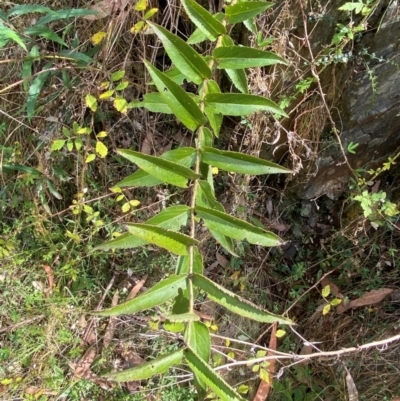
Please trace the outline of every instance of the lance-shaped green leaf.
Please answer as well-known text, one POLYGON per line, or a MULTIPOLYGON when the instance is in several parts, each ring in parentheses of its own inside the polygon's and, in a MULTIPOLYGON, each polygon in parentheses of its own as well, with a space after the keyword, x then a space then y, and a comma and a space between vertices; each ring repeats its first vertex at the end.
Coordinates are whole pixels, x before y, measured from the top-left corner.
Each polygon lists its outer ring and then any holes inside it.
POLYGON ((143 97, 143 101, 136 100, 132 101, 127 105, 128 109, 135 108, 139 108, 143 107, 152 112, 167 114, 174 114, 160 93, 156 92, 152 92, 144 95, 143 97))
MULTIPOLYGON (((248 92, 248 86, 247 77, 246 73, 244 69, 226 69, 225 71, 232 82, 237 89, 241 92, 245 94, 249 93, 248 92)), ((224 47, 234 46, 234 42, 233 41, 228 35, 224 35, 220 44, 224 47)))
POLYGON ((248 242, 252 244, 267 246, 278 246, 284 244, 278 236, 271 232, 266 231, 259 227, 257 227, 245 221, 229 215, 229 214, 216 210, 199 206, 196 206, 195 210, 197 215, 203 219, 207 228, 214 230, 231 238, 239 240, 247 239, 248 242))
MULTIPOLYGON (((175 231, 186 225, 189 215, 190 208, 184 205, 177 205, 165 209, 155 216, 146 221, 146 224, 155 225, 167 229, 173 230, 175 231)), ((137 237, 129 233, 126 233, 118 237, 96 247, 94 250, 123 249, 135 248, 147 244, 148 242, 137 237)))
MULTIPOLYGON (((203 361, 207 363, 209 362, 211 347, 211 343, 209 331, 207 327, 202 323, 197 321, 195 322, 190 322, 186 327, 184 334, 184 338, 186 345, 196 353, 203 361)), ((206 383, 200 379, 196 374, 195 377, 195 385, 199 394, 198 396, 205 395, 207 388, 206 383)))
POLYGON ((188 312, 188 313, 177 314, 171 315, 167 315, 163 316, 164 319, 170 322, 193 322, 198 321, 200 320, 200 316, 194 313, 192 313, 188 312))
POLYGON ((165 50, 172 61, 179 70, 190 80, 199 85, 203 80, 211 77, 211 70, 200 54, 199 54, 189 45, 176 35, 173 34, 164 28, 151 22, 147 22, 148 24, 153 30, 164 45, 165 50))
POLYGON ((198 126, 206 123, 206 119, 199 107, 193 99, 177 84, 156 68, 146 61, 144 62, 158 90, 163 98, 177 118, 189 129, 194 131, 198 126))
POLYGON ((188 246, 196 245, 200 242, 184 234, 162 228, 162 227, 151 225, 135 223, 128 223, 126 226, 129 233, 149 243, 151 243, 161 247, 177 255, 188 255, 188 246))
POLYGON ((187 327, 184 334, 184 339, 186 344, 194 351, 195 351, 200 358, 207 363, 208 363, 210 356, 211 347, 211 343, 209 331, 207 327, 203 323, 196 321, 192 321, 187 327))
POLYGON ((51 9, 47 7, 35 4, 33 5, 26 4, 24 5, 17 5, 11 8, 7 15, 8 18, 12 16, 19 16, 37 12, 38 13, 51 13, 55 12, 51 9))
MULTIPOLYGON (((206 207, 225 212, 225 210, 222 204, 216 200, 213 190, 210 184, 206 181, 200 180, 196 198, 196 205, 206 207)), ((219 242, 221 246, 234 256, 238 256, 234 249, 234 244, 231 238, 228 237, 215 230, 210 229, 210 232, 215 239, 219 242)))
MULTIPOLYGON (((185 167, 190 168, 194 164, 196 156, 196 149, 189 147, 185 147, 176 149, 166 152, 160 156, 160 158, 174 162, 185 167)), ((138 170, 115 185, 117 187, 134 187, 141 186, 150 187, 161 184, 164 182, 152 176, 146 172, 142 170, 138 170)))
POLYGON ((244 174, 257 175, 269 174, 290 173, 292 171, 275 163, 249 155, 238 152, 217 150, 217 149, 209 147, 205 147, 201 154, 202 163, 203 162, 229 172, 236 172, 244 174))
POLYGON ((29 51, 28 50, 21 36, 16 32, 0 23, 0 48, 2 48, 11 40, 15 42, 21 46, 25 51, 29 51))
MULTIPOLYGON (((207 40, 207 37, 200 28, 196 28, 192 34, 191 34, 186 43, 189 44, 197 44, 207 40)), ((221 12, 214 14, 213 18, 220 22, 224 21, 225 15, 225 14, 221 12)))
POLYGON ((44 174, 40 171, 34 168, 27 166, 19 164, 3 164, 5 165, 0 165, 0 171, 8 173, 15 171, 20 171, 27 174, 39 177, 43 175, 44 174))
POLYGON ((199 180, 199 187, 197 193, 196 201, 196 205, 200 206, 207 207, 224 212, 226 212, 222 204, 216 200, 213 190, 208 182, 203 180, 199 180))
MULTIPOLYGON (((189 274, 190 268, 190 255, 186 255, 184 256, 180 256, 178 259, 176 267, 176 274, 178 275, 185 274, 189 274)), ((199 252, 198 248, 195 247, 193 251, 194 251, 193 272, 197 273, 202 274, 203 270, 203 262, 201 254, 199 252)))
POLYGON ((271 52, 259 50, 254 48, 242 46, 231 46, 227 47, 221 47, 214 49, 213 56, 217 61, 219 69, 238 69, 260 67, 278 64, 287 64, 284 59, 271 52))
POLYGON ((243 23, 247 29, 255 35, 257 35, 258 32, 256 24, 253 18, 250 18, 250 19, 243 21, 243 23))
POLYGON ((181 0, 186 12, 189 16, 192 22, 205 34, 208 39, 212 41, 216 40, 219 35, 226 33, 226 29, 224 25, 213 17, 213 15, 195 1, 193 0, 181 0))
POLYGON ((157 157, 143 154, 139 152, 124 149, 120 149, 116 151, 122 156, 139 166, 142 170, 164 182, 181 187, 185 188, 187 184, 188 179, 194 179, 199 178, 199 175, 187 168, 176 163, 157 157))
POLYGON ((211 367, 205 362, 191 349, 187 348, 184 352, 185 357, 186 361, 190 368, 198 379, 205 383, 222 401, 245 401, 228 383, 215 373, 211 367))
MULTIPOLYGON (((219 133, 222 125, 223 117, 220 113, 215 113, 213 109, 209 107, 205 107, 205 113, 209 121, 211 127, 216 137, 219 137, 219 133)), ((211 80, 208 80, 205 84, 205 89, 207 94, 210 93, 221 93, 220 89, 218 85, 215 81, 211 80)))
POLYGON ((234 5, 227 6, 225 9, 229 24, 235 24, 255 17, 274 5, 274 3, 268 2, 263 2, 256 1, 252 2, 246 2, 238 3, 234 5))
POLYGON ((60 37, 53 31, 49 28, 44 26, 33 26, 26 29, 25 28, 24 34, 28 36, 32 36, 36 35, 40 36, 44 38, 60 44, 63 46, 67 47, 68 46, 62 38, 60 37))
POLYGON ((123 371, 118 372, 114 372, 104 375, 103 377, 111 381, 122 382, 128 382, 142 380, 150 378, 157 374, 164 373, 171 367, 180 363, 183 357, 183 349, 162 356, 140 365, 123 371))
POLYGON ((173 66, 172 68, 165 72, 165 76, 166 74, 168 77, 179 85, 182 85, 186 77, 176 66, 173 66))
POLYGON ((70 9, 66 9, 52 10, 52 12, 47 14, 42 17, 37 21, 36 25, 45 25, 53 21, 64 19, 94 15, 98 14, 98 11, 86 9, 81 9, 74 8, 70 9))
POLYGON ((286 117, 288 117, 286 113, 276 104, 272 101, 262 96, 244 94, 230 93, 223 93, 219 94, 215 93, 206 95, 204 100, 206 105, 214 109, 214 112, 232 116, 246 116, 258 111, 266 111, 286 117))
POLYGON ((217 284, 202 275, 194 274, 193 279, 193 284, 207 293, 210 299, 234 313, 253 320, 266 323, 272 323, 277 322, 281 324, 294 324, 291 320, 269 312, 246 300, 232 292, 217 284))
POLYGON ((26 104, 27 115, 29 119, 35 115, 36 109, 36 103, 39 95, 42 89, 48 78, 52 75, 52 71, 47 71, 54 65, 50 62, 45 65, 42 72, 35 78, 29 88, 28 92, 28 96, 26 104))
POLYGON ((233 256, 236 257, 240 257, 237 253, 234 248, 234 243, 232 239, 232 238, 222 234, 219 232, 215 230, 209 229, 211 234, 220 245, 233 256))
POLYGON ((187 285, 187 275, 172 275, 158 283, 149 290, 135 298, 111 308, 100 311, 93 312, 93 314, 101 316, 118 316, 124 314, 134 314, 140 311, 146 310, 162 304, 170 299, 175 298, 178 294, 180 289, 185 289, 187 285))

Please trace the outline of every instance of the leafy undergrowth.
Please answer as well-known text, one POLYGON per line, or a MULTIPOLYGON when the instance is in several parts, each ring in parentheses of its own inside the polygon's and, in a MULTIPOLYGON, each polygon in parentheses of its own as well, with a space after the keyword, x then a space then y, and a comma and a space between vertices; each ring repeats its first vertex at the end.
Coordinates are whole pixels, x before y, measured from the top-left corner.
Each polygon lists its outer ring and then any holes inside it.
MULTIPOLYGON (((62 16, 46 25, 59 36, 34 35, 29 29, 35 45, 29 48, 32 59, 27 61, 17 39, 4 43, 0 35, 0 52, 5 63, 0 64, 1 86, 0 142, 2 168, 0 198, 0 399, 47 400, 196 400, 192 377, 185 364, 145 381, 116 384, 103 379, 104 374, 134 366, 168 352, 178 351, 182 338, 164 329, 164 321, 153 321, 151 312, 105 320, 87 313, 120 302, 173 273, 177 258, 153 246, 112 252, 94 251, 95 247, 121 234, 123 223, 147 220, 167 206, 188 203, 187 195, 170 186, 112 192, 110 188, 134 170, 113 151, 121 147, 156 156, 182 145, 193 145, 193 139, 171 115, 163 115, 138 108, 123 110, 124 104, 101 100, 94 120, 86 95, 105 91, 104 83, 128 100, 141 99, 148 81, 141 59, 153 57, 158 68, 171 65, 168 56, 154 49, 153 36, 131 28, 140 21, 139 12, 123 1, 115 13, 106 10, 104 18, 82 19, 91 4, 79 0, 75 8, 87 10, 73 18, 62 16), (100 40, 109 29, 112 33, 107 43, 100 40), (14 86, 22 77, 25 81, 14 91, 14 86), (90 125, 96 128, 94 132, 82 132, 90 125)), ((287 314, 298 326, 273 334, 273 328, 235 316, 200 294, 200 314, 212 333, 212 365, 245 397, 253 399, 261 379, 272 384, 268 400, 338 400, 355 394, 350 381, 354 382, 361 400, 394 400, 400 396, 398 354, 398 342, 332 358, 322 356, 305 361, 278 359, 272 370, 272 362, 247 365, 249 360, 266 355, 265 345, 289 355, 334 351, 382 340, 398 334, 400 273, 397 265, 400 240, 397 218, 386 219, 378 229, 373 228, 358 205, 350 203, 351 192, 334 201, 324 197, 312 202, 301 201, 293 194, 297 178, 247 178, 235 173, 214 171, 216 192, 224 207, 236 216, 277 233, 287 242, 283 247, 267 249, 243 241, 236 244, 237 257, 232 257, 204 231, 200 231, 200 250, 204 257, 207 277, 276 314, 287 314)), ((272 143, 274 134, 269 118, 259 114, 248 118, 225 119, 218 145, 221 149, 242 150, 256 155, 262 150, 262 142, 272 143)), ((325 147, 334 147, 332 138, 323 139, 324 120, 310 105, 297 111, 301 117, 312 113, 312 120, 299 121, 297 147, 291 147, 283 163, 300 169, 302 157, 318 151, 319 134, 325 147), (317 125, 323 120, 320 133, 308 127, 317 125)), ((293 21, 288 2, 281 2, 276 26, 261 29, 258 43, 269 36, 276 38, 271 50, 294 62, 279 28, 293 21)), ((249 79, 251 92, 276 96, 282 106, 294 100, 285 91, 265 89, 267 75, 263 70, 253 69, 249 79)), ((189 36, 193 30, 186 17, 179 16, 177 3, 167 6, 163 25, 174 29, 177 20, 181 34, 189 36)), ((33 11, 14 15, 8 23, 21 34, 41 17, 49 12, 38 14, 33 11)), ((304 94, 310 83, 298 62, 294 71, 286 69, 300 87, 292 88, 294 97, 304 94)), ((397 171, 395 167, 382 179, 382 187, 396 204, 399 192, 395 186, 397 171)), ((59 11, 66 5, 44 0, 42 5, 59 11)), ((261 27, 269 19, 273 14, 261 17, 261 27)), ((168 307, 158 307, 158 314, 166 314, 168 307)), ((2 12, 12 9, 8 3, 2 12)))

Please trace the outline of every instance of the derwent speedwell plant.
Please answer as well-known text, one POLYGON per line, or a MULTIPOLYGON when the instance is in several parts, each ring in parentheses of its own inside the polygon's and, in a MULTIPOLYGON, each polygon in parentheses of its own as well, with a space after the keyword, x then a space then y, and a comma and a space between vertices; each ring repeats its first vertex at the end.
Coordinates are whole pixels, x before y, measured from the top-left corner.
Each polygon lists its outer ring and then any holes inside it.
POLYGON ((285 112, 273 102, 265 97, 248 94, 246 68, 266 66, 285 62, 282 58, 270 52, 235 45, 229 34, 231 25, 243 22, 255 29, 253 18, 274 4, 263 2, 240 2, 225 7, 225 13, 213 15, 193 0, 181 0, 186 12, 197 28, 187 42, 157 24, 147 21, 137 29, 147 29, 145 23, 157 35, 174 65, 170 71, 163 72, 144 59, 145 65, 158 92, 146 93, 142 102, 134 101, 127 107, 144 107, 151 111, 171 113, 188 129, 196 134, 196 147, 183 147, 169 151, 158 157, 120 148, 117 153, 136 164, 140 169, 117 184, 114 189, 118 193, 121 187, 153 186, 167 184, 190 189, 190 205, 170 206, 144 223, 126 223, 126 233, 98 247, 97 249, 135 248, 151 243, 161 247, 178 256, 175 274, 163 280, 142 295, 115 307, 98 312, 99 316, 114 316, 124 314, 133 314, 173 300, 171 314, 162 316, 167 330, 183 333, 184 345, 177 351, 164 355, 134 368, 106 375, 108 379, 118 381, 129 381, 146 379, 184 361, 194 373, 196 386, 200 399, 210 390, 223 400, 231 401, 244 399, 209 366, 211 341, 208 329, 195 310, 196 297, 200 291, 206 293, 210 299, 234 313, 259 322, 289 324, 293 323, 288 319, 275 315, 227 290, 204 275, 202 257, 198 251, 197 226, 202 223, 227 251, 235 255, 234 240, 246 240, 250 243, 269 247, 282 245, 282 240, 274 234, 228 214, 215 196, 212 168, 244 174, 259 175, 279 173, 290 173, 290 170, 268 161, 238 152, 220 150, 213 147, 213 137, 218 137, 223 116, 246 116, 258 111, 266 111, 278 116, 286 116, 285 112), (224 70, 240 93, 222 93, 213 76, 215 69, 224 70), (204 39, 216 44, 210 56, 204 57, 189 44, 204 41, 204 39), (198 86, 196 94, 186 92, 180 85, 182 77, 198 86), (182 226, 187 227, 188 235, 180 232, 182 226))

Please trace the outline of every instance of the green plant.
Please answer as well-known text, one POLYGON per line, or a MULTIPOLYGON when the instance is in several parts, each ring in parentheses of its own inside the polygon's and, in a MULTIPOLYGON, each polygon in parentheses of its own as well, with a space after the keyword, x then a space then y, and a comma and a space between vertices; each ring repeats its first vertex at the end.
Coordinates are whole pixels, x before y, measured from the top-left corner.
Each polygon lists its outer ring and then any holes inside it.
POLYGON ((356 148, 360 145, 357 143, 350 142, 347 147, 347 151, 350 153, 355 154, 356 152, 356 148))
POLYGON ((352 177, 350 188, 357 192, 354 196, 354 200, 358 201, 363 209, 364 217, 368 218, 375 227, 382 226, 386 220, 392 218, 400 213, 396 204, 387 199, 387 195, 385 191, 369 192, 366 188, 369 182, 373 182, 379 175, 386 171, 389 171, 394 164, 396 164, 396 160, 400 155, 398 152, 394 157, 389 157, 387 161, 382 166, 375 169, 371 169, 367 171, 363 170, 357 170, 357 180, 352 177), (361 176, 362 173, 366 173, 369 175, 368 179, 361 176))
MULTIPOLYGON (((23 60, 22 77, 24 89, 27 93, 27 99, 24 109, 29 120, 35 116, 40 108, 44 108, 43 104, 38 109, 37 102, 45 83, 60 72, 60 79, 64 87, 72 89, 68 69, 58 63, 59 59, 75 63, 79 66, 87 66, 95 61, 91 58, 98 49, 94 48, 89 53, 83 53, 76 50, 78 43, 74 40, 67 44, 66 34, 74 27, 72 22, 64 28, 62 38, 48 26, 51 22, 96 14, 94 10, 82 9, 66 9, 54 10, 43 5, 15 5, 7 13, 1 12, 0 17, 0 49, 4 47, 11 41, 17 43, 27 54, 23 60), (16 17, 20 17, 32 13, 44 14, 32 26, 28 27, 21 33, 14 27, 16 17), (39 37, 54 43, 54 47, 58 47, 57 56, 48 55, 36 44, 29 49, 29 42, 35 43, 39 37), (34 73, 34 63, 45 63, 38 73, 34 73)), ((8 62, 15 62, 15 59, 8 62)))
MULTIPOLYGON (((201 221, 214 237, 229 253, 236 256, 234 240, 246 240, 251 244, 266 246, 277 246, 283 243, 278 236, 261 228, 227 214, 223 206, 216 200, 212 167, 225 171, 254 175, 284 173, 290 173, 290 170, 268 161, 237 152, 218 150, 213 147, 213 136, 218 137, 223 115, 242 117, 257 111, 266 111, 278 116, 287 116, 272 100, 259 96, 248 94, 246 68, 286 63, 282 58, 272 53, 242 46, 236 46, 228 34, 227 26, 250 20, 272 5, 270 3, 244 2, 226 6, 224 14, 214 16, 193 0, 183 0, 182 4, 196 28, 197 42, 208 39, 216 45, 210 56, 203 57, 188 43, 193 43, 193 37, 186 42, 162 27, 149 21, 145 22, 159 38, 174 65, 172 69, 164 73, 144 59, 144 64, 158 92, 147 93, 141 102, 133 101, 127 107, 144 107, 151 111, 159 111, 173 114, 188 129, 196 134, 196 148, 186 147, 175 149, 156 157, 129 150, 119 149, 117 153, 137 165, 140 169, 114 186, 114 193, 123 187, 142 186, 155 186, 163 183, 182 188, 190 187, 190 204, 168 207, 144 223, 126 223, 127 233, 98 246, 97 250, 133 248, 151 243, 161 247, 178 256, 176 272, 163 280, 142 295, 119 306, 96 313, 100 316, 111 316, 135 313, 168 303, 163 309, 171 312, 162 314, 165 329, 175 332, 183 332, 184 346, 134 368, 105 375, 108 379, 118 381, 146 379, 179 363, 184 359, 194 373, 196 386, 200 398, 205 396, 208 388, 223 400, 242 400, 241 395, 215 373, 209 364, 210 354, 210 339, 208 327, 201 322, 195 308, 197 296, 204 292, 216 303, 241 316, 263 322, 278 322, 284 324, 292 324, 289 319, 275 315, 243 299, 204 276, 202 258, 198 249, 197 233, 201 221), (218 83, 212 78, 215 68, 224 70, 240 93, 221 93, 218 83), (196 94, 184 90, 180 85, 184 78, 197 86, 196 94), (168 305, 172 299, 172 310, 168 305)), ((94 105, 96 99, 90 98, 90 103, 94 105)))

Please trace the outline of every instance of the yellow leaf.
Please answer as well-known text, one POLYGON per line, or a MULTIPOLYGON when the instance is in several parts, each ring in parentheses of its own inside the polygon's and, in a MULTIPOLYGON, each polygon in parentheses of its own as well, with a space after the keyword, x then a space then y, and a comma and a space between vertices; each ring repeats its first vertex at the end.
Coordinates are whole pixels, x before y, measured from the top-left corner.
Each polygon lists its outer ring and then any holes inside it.
POLYGON ((340 304, 342 301, 343 300, 339 298, 335 298, 329 303, 333 306, 336 306, 340 304))
POLYGON ((247 394, 249 390, 249 386, 248 386, 244 384, 243 384, 239 386, 237 390, 238 390, 239 393, 243 394, 247 394))
POLYGON ((227 356, 230 358, 234 359, 235 355, 233 352, 228 352, 227 356))
POLYGON ((95 154, 89 154, 86 159, 85 162, 88 163, 89 163, 95 160, 96 156, 95 154))
POLYGON ((322 290, 322 296, 325 298, 329 296, 330 292, 330 285, 326 285, 322 290))
POLYGON ((151 319, 148 323, 149 328, 152 330, 158 331, 159 329, 159 323, 158 319, 157 321, 151 321, 151 319))
POLYGON ((0 381, 0 385, 1 384, 5 386, 11 384, 13 381, 13 379, 2 379, 4 380, 0 381))
POLYGON ((73 150, 74 142, 72 140, 68 140, 70 141, 67 141, 67 147, 68 151, 72 152, 71 151, 73 150))
POLYGON ((229 347, 231 342, 230 343, 230 339, 226 339, 225 342, 225 346, 228 347, 229 347))
POLYGON ((120 91, 126 89, 129 85, 129 81, 122 81, 116 86, 115 90, 120 91))
POLYGON ((212 167, 212 173, 213 175, 217 175, 219 172, 219 171, 218 167, 212 167))
POLYGON ((158 9, 157 8, 153 8, 151 9, 145 13, 144 18, 146 20, 147 20, 153 16, 158 12, 158 9))
POLYGON ((147 0, 138 0, 134 8, 135 11, 142 11, 146 10, 147 6, 147 0))
POLYGON ((100 32, 95 33, 91 38, 93 45, 96 45, 100 43, 104 38, 107 34, 107 33, 103 31, 98 31, 100 32))
POLYGON ((121 209, 123 213, 125 213, 129 211, 131 207, 130 206, 129 202, 128 202, 124 203, 124 204, 121 209))
POLYGON ((80 242, 81 239, 79 235, 68 230, 66 230, 66 235, 70 238, 74 240, 76 242, 80 242))
POLYGON ((259 358, 265 356, 266 356, 267 351, 263 350, 258 350, 256 354, 256 357, 259 358))
POLYGON ((238 280, 240 277, 240 271, 238 270, 236 270, 230 277, 231 280, 238 280))
POLYGON ((325 315, 329 313, 331 306, 332 305, 328 304, 324 306, 323 311, 323 315, 325 315))
POLYGON ((97 138, 100 138, 107 137, 107 133, 106 131, 102 131, 97 134, 97 138))
POLYGON ((111 74, 111 81, 114 82, 121 80, 125 75, 125 70, 119 70, 111 74))
POLYGON ((120 194, 116 199, 117 202, 125 198, 126 197, 122 194, 120 194))
POLYGON ((111 90, 107 91, 103 93, 99 96, 99 99, 104 100, 108 99, 113 95, 115 91, 114 90, 111 90))
POLYGON ((213 325, 212 324, 210 328, 212 329, 210 330, 217 331, 218 330, 218 326, 214 324, 213 325))
POLYGON ((129 201, 129 203, 132 207, 136 207, 140 205, 141 202, 137 200, 133 200, 129 201))
POLYGON ((99 141, 97 141, 96 146, 96 153, 100 156, 98 157, 104 158, 106 157, 108 153, 108 149, 104 144, 103 142, 99 141))
POLYGON ((100 85, 100 89, 103 90, 105 90, 109 88, 110 84, 110 82, 102 82, 100 85))
POLYGON ((114 193, 122 193, 122 189, 119 187, 113 187, 109 189, 111 190, 110 191, 114 193))
POLYGON ((94 113, 97 109, 98 105, 97 100, 93 95, 89 94, 87 94, 85 98, 85 102, 87 107, 89 107, 94 113))
POLYGON ((114 101, 114 107, 115 107, 117 111, 122 112, 120 113, 125 114, 127 111, 128 102, 123 98, 118 96, 114 101))
POLYGON ((91 132, 91 128, 87 127, 82 127, 77 130, 77 134, 90 134, 91 132))
POLYGON ((254 365, 252 368, 252 372, 258 372, 260 368, 260 365, 254 365))
POLYGON ((143 29, 145 25, 144 21, 140 21, 136 23, 130 30, 131 33, 135 34, 139 33, 143 29))
POLYGON ((263 369, 260 369, 260 378, 264 381, 269 384, 270 382, 270 376, 267 370, 263 369))
POLYGON ((280 329, 276 331, 276 337, 279 338, 283 337, 286 333, 286 331, 281 329, 280 329))

